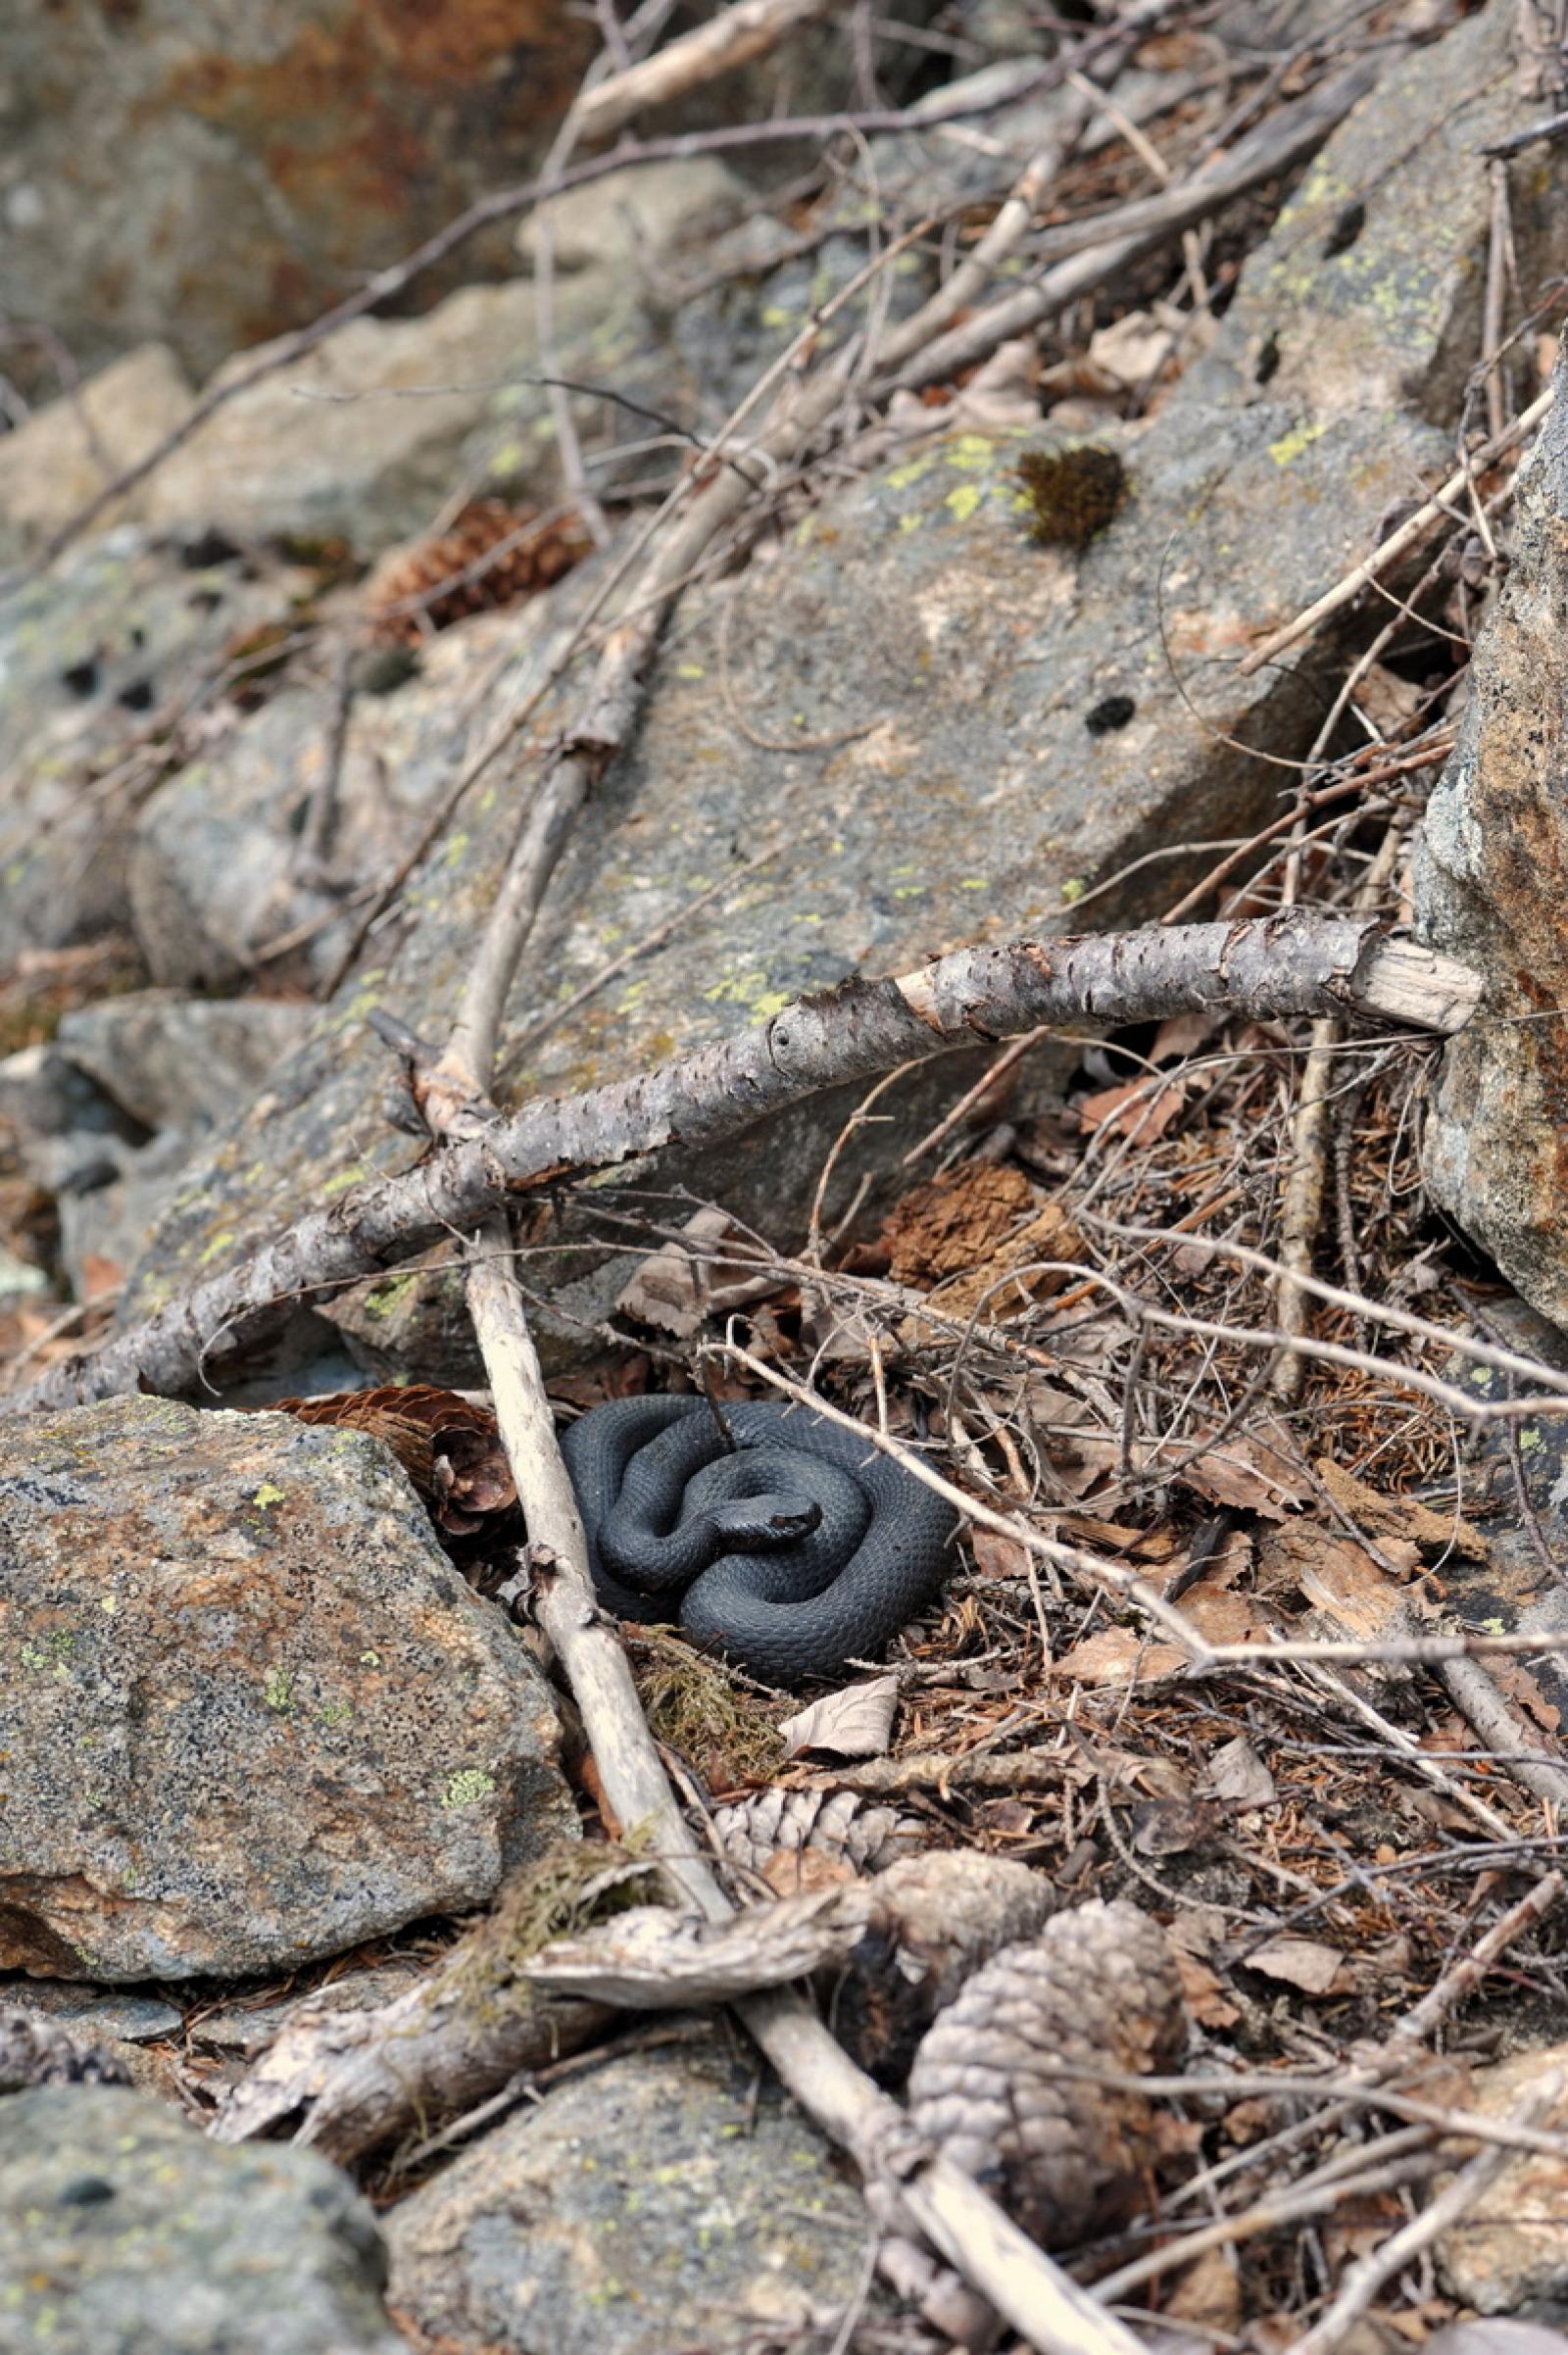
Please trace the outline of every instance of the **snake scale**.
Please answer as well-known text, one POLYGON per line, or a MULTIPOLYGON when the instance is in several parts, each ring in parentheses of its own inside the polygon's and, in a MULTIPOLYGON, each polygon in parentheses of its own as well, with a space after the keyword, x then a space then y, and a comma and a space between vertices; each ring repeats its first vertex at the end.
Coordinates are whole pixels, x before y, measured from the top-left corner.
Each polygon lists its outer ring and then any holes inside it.
POLYGON ((871 1657, 935 1595, 948 1570, 957 1517, 952 1507, 864 1438, 805 1409, 766 1402, 727 1404, 720 1414, 704 1398, 647 1396, 593 1407, 564 1434, 563 1449, 582 1512, 596 1588, 607 1608, 627 1619, 678 1622, 694 1640, 716 1648, 768 1683, 790 1685, 836 1674, 848 1658, 871 1657))

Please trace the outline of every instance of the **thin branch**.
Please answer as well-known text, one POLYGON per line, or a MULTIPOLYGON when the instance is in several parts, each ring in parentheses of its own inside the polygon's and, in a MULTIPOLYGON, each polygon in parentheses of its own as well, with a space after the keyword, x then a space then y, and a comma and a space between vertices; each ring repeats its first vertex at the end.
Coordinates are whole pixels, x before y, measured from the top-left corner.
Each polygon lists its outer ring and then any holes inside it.
POLYGON ((1451 518, 1451 501, 1465 493, 1476 474, 1526 438, 1545 417, 1555 397, 1555 388, 1549 385, 1501 434, 1482 445, 1435 493, 1332 588, 1250 652, 1238 666, 1239 676, 1250 676, 1312 631, 1350 602, 1397 558, 1423 538, 1436 521, 1451 518))

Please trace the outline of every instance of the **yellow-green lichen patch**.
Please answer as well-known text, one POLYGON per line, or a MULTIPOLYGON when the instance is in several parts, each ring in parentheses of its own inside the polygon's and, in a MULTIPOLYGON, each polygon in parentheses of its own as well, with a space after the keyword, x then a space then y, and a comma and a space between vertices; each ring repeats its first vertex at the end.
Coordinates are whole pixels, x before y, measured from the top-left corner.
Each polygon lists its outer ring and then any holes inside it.
POLYGON ((944 504, 958 522, 967 522, 983 503, 986 495, 982 486, 974 483, 965 483, 957 486, 947 495, 944 504))
POLYGON ((319 1189, 322 1199, 330 1199, 342 1194, 368 1177, 372 1174, 365 1163, 358 1163, 350 1166, 323 1181, 319 1189))
POLYGON ((237 1241, 237 1232, 232 1229, 224 1229, 213 1236, 198 1255, 198 1264, 205 1266, 237 1241))
POLYGON ((1326 420, 1312 420, 1297 426, 1269 445, 1269 455, 1276 465, 1283 467, 1290 465, 1322 436, 1327 429, 1326 420))
POLYGON ((479 1804, 494 1795, 497 1787, 494 1777, 481 1768, 467 1768, 451 1775, 444 1789, 440 1803, 444 1809, 459 1809, 479 1804))
POLYGON ((264 1509, 285 1500, 286 1491, 270 1482, 264 1482, 254 1493, 252 1501, 264 1509))
POLYGON ((415 1270, 388 1277, 377 1283, 365 1298, 365 1313, 372 1319, 385 1320, 396 1314, 401 1305, 417 1287, 420 1281, 420 1271, 415 1270))
POLYGON ((269 1670, 263 1684, 263 1697, 268 1708, 280 1715, 292 1714, 295 1704, 294 1683, 291 1673, 282 1667, 275 1666, 269 1670))

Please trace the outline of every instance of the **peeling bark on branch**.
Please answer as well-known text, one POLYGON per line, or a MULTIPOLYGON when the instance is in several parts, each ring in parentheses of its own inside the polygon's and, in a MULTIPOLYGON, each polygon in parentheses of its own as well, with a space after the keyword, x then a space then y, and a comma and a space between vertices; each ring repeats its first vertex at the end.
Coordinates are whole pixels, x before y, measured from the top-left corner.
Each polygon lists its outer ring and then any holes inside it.
POLYGON ((60 1363, 39 1383, 2 1402, 9 1411, 93 1400, 140 1389, 167 1396, 198 1395, 298 1306, 416 1255, 445 1235, 469 1233, 514 1196, 677 1143, 692 1148, 725 1140, 821 1090, 951 1051, 1054 1024, 1157 1020, 1186 1009, 1215 1007, 1260 1020, 1347 1011, 1448 1034, 1473 1012, 1480 985, 1466 967, 1408 942, 1390 941, 1380 925, 1290 910, 1253 922, 1188 926, 964 949, 895 981, 851 980, 835 991, 802 999, 766 1022, 653 1071, 570 1098, 534 1100, 477 1136, 436 1150, 409 1173, 365 1184, 305 1216, 239 1267, 208 1279, 91 1355, 60 1363))

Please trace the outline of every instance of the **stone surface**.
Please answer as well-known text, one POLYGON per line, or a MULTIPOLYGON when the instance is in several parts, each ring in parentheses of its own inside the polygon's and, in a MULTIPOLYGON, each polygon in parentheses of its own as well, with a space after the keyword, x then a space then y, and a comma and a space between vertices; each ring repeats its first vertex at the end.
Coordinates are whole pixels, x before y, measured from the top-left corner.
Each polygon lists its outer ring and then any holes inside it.
MULTIPOLYGON (((1562 2160, 1542 2154, 1519 2152, 1436 2244, 1437 2259, 1447 2289, 1461 2303, 1485 2315, 1559 2309, 1568 2301, 1568 2168, 1562 2160)), ((1467 2106, 1493 2117, 1505 2117, 1548 2071, 1568 2074, 1568 2044, 1518 2052, 1493 2067, 1476 2072, 1467 2106)), ((1561 2133, 1568 2122, 1568 2092, 1566 2088, 1547 2112, 1533 2123, 1542 2131, 1561 2133)))
POLYGON ((0 602, 0 966, 28 946, 59 947, 128 928, 127 846, 137 796, 169 764, 170 751, 149 743, 162 715, 183 714, 188 727, 200 719, 211 754, 227 724, 213 686, 231 642, 287 613, 312 576, 289 566, 260 572, 237 549, 220 556, 193 541, 168 547, 122 526, 0 602))
POLYGON ((647 2052, 612 2062, 512 2118, 387 2217, 394 2309, 457 2355, 662 2355, 672 2346, 700 2346, 710 2355, 753 2343, 760 2331, 796 2332, 854 2296, 861 2275, 866 2227, 863 2205, 823 2141, 770 2085, 753 2109, 758 2065, 750 2054, 714 2043, 696 2050, 647 2052))
POLYGON ((1517 480, 1515 557, 1498 606, 1478 646, 1459 742, 1428 809, 1417 885, 1417 915, 1424 937, 1482 971, 1487 987, 1476 1019, 1446 1047, 1425 1132, 1423 1167, 1433 1193, 1540 1313, 1568 1328, 1568 1243, 1561 1212, 1568 1176, 1568 1046, 1557 1011, 1568 992, 1568 952, 1560 917, 1568 881, 1568 814, 1560 785, 1568 751, 1562 613, 1568 595, 1568 411, 1560 363, 1558 397, 1517 480))
MULTIPOLYGON (((1336 656, 1327 638, 1244 681, 1234 659, 1356 561, 1388 509, 1447 465, 1450 440, 1425 414, 1472 306, 1488 213, 1471 151, 1512 120, 1511 84, 1493 71, 1508 23, 1506 0, 1402 66, 1344 123, 1247 270, 1209 368, 1194 373, 1144 430, 1114 429, 1129 480, 1122 510, 1081 556, 1033 540, 1016 460, 1045 437, 960 435, 888 466, 827 499, 771 558, 704 597, 692 591, 653 672, 639 738, 611 770, 556 877, 510 1007, 514 1037, 715 881, 734 886, 514 1063, 513 1090, 568 1090, 638 1070, 856 971, 894 972, 963 942, 1070 927, 1083 893, 1152 846, 1236 835, 1274 810, 1284 772, 1241 746, 1292 757, 1305 750, 1322 712, 1315 665, 1336 656), (1350 371, 1318 365, 1317 323, 1343 343, 1388 337, 1398 363, 1370 405, 1350 371), (1366 190, 1360 233, 1341 252, 1347 185, 1366 190), (747 876, 741 861, 770 848, 773 864, 747 876)), ((161 1226, 124 1311, 139 1314, 192 1271, 234 1255, 343 1171, 343 1136, 365 1140, 356 1168, 405 1167, 415 1152, 379 1122, 386 1056, 361 1025, 374 1003, 440 1036, 513 816, 504 795, 475 805, 418 891, 402 935, 387 934, 259 1106, 218 1145, 161 1226)), ((712 1195, 782 1241, 858 1090, 800 1106, 771 1129, 766 1154, 751 1140, 701 1156, 666 1154, 633 1176, 712 1195)), ((969 1075, 929 1066, 878 1104, 896 1125, 859 1133, 840 1171, 846 1200, 866 1155, 886 1165, 969 1075)), ((417 1279, 404 1271, 334 1309, 365 1349, 406 1317, 421 1348, 464 1347, 454 1320, 414 1318, 417 1279)), ((562 1251, 536 1276, 567 1317, 602 1319, 622 1280, 619 1263, 562 1251)), ((1094 902, 1093 922, 1130 921, 1172 901, 1197 859, 1161 860, 1094 902)), ((421 1378, 472 1378, 473 1366, 410 1357, 421 1378)), ((581 1327, 562 1321, 551 1346, 581 1348, 581 1327)), ((557 1243, 596 1231, 581 1208, 557 1243)))
MULTIPOLYGON (((296 928, 307 935, 283 971, 319 986, 341 962, 357 913, 297 871, 298 832, 311 793, 324 778, 334 729, 335 696, 329 683, 288 683, 210 760, 197 760, 157 788, 138 812, 126 866, 137 939, 157 979, 179 990, 240 987, 256 954, 296 928)), ((599 577, 590 561, 549 596, 440 634, 423 653, 418 673, 393 693, 356 697, 344 738, 329 867, 344 885, 386 874, 423 832, 426 815, 495 721, 489 715, 542 683, 571 622, 599 577)), ((498 766, 414 883, 409 911, 466 908, 471 926, 470 871, 493 876, 502 801, 498 766)), ((559 700, 546 698, 527 742, 544 742, 559 700)), ((401 920, 377 936, 395 942, 408 927, 401 920)))
POLYGON ((232 1116, 236 1106, 254 1094, 273 1062, 300 1040, 311 1019, 311 1008, 294 1001, 250 999, 227 1002, 184 999, 170 991, 147 991, 111 998, 66 1013, 56 1034, 56 1050, 144 1130, 199 1129, 232 1116))
POLYGON ((0 1967, 110 1982, 275 1971, 423 1916, 481 1903, 509 1866, 570 1832, 576 1819, 555 1764, 557 1725, 549 1691, 524 1644, 450 1565, 403 1474, 377 1441, 276 1417, 208 1413, 144 1398, 31 1420, 0 1432, 0 1751, 27 1766, 9 1781, 0 1814, 0 1967))
POLYGON ((342 2173, 315 2153, 271 2144, 221 2149, 160 2104, 136 2092, 107 2086, 43 2086, 0 2101, 0 2355, 407 2355, 382 2304, 385 2251, 371 2211, 342 2173))
MULTIPOLYGON (((234 399, 150 478, 143 503, 147 517, 166 528, 342 535, 365 557, 421 530, 454 490, 459 445, 495 403, 497 381, 539 370, 533 286, 519 277, 505 283, 465 287, 421 319, 357 320, 322 346, 234 399)), ((596 373, 601 362, 605 279, 564 277, 560 286, 556 319, 564 373, 596 373)), ((265 352, 247 350, 218 372, 219 383, 251 368, 265 352)))
MULTIPOLYGON (((194 400, 190 384, 173 352, 165 344, 151 342, 123 356, 72 394, 39 409, 19 428, 0 438, 0 562, 25 557, 63 520, 93 498, 123 469, 160 444, 187 414, 194 400)), ((108 512, 107 522, 130 520, 141 511, 134 493, 108 512)))
POLYGON ((193 2042, 249 2061, 261 2055, 305 2006, 329 2005, 334 2014, 378 2010, 418 1983, 424 1975, 424 1966, 413 1958, 393 1958, 378 1967, 341 1973, 314 1988, 281 2001, 240 2002, 201 2013, 191 2031, 193 2042))
MULTIPOLYGON (((477 8, 468 0, 424 0, 414 10, 383 0, 270 0, 265 9, 220 9, 204 0, 167 0, 130 12, 100 0, 60 0, 46 12, 8 10, 0 24, 0 219, 6 245, 7 308, 21 319, 47 323, 87 369, 149 336, 172 336, 187 367, 205 372, 236 347, 303 322, 373 270, 400 258, 480 194, 527 177, 598 44, 595 28, 549 0, 477 8)), ((505 228, 470 246, 421 287, 423 298, 505 259, 505 228)))

